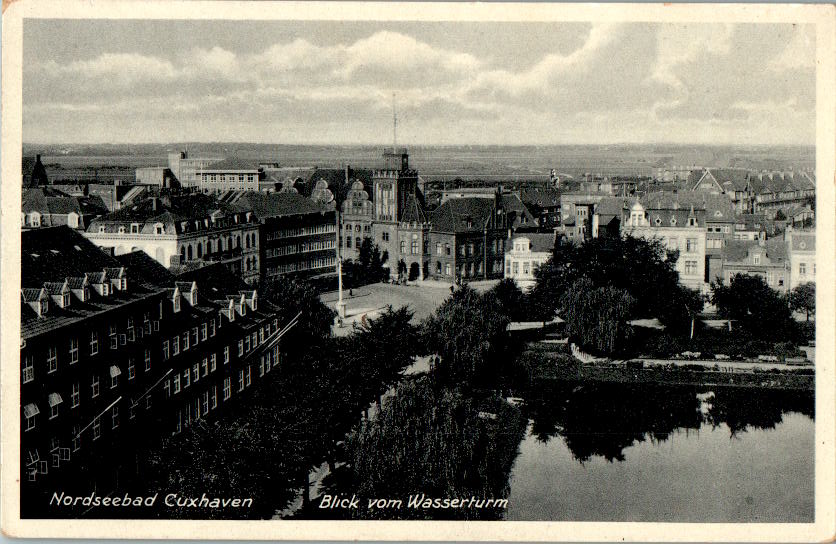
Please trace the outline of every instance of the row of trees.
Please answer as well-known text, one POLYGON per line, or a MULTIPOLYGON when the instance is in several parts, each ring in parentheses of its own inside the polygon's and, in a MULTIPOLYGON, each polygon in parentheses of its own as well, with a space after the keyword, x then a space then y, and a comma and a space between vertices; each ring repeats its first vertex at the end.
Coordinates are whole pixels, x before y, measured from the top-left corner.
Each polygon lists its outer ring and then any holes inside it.
MULTIPOLYGON (((506 328, 523 295, 512 282, 502 282, 487 293, 480 293, 466 285, 455 290, 421 326, 424 349, 438 358, 428 375, 402 381, 374 419, 362 422, 347 440, 348 463, 339 479, 339 490, 355 493, 362 498, 385 497, 406 499, 410 495, 423 493, 432 498, 459 498, 500 499, 508 496, 510 471, 526 426, 526 420, 518 409, 492 394, 506 365, 515 357, 506 328)), ((496 508, 364 510, 348 512, 353 517, 413 519, 500 519, 505 509, 496 508)))
POLYGON ((665 334, 675 339, 692 339, 697 329, 696 316, 702 312, 705 302, 710 301, 717 307, 721 316, 735 321, 737 326, 752 338, 785 341, 798 339, 800 329, 792 318, 791 310, 806 312, 808 318, 815 310, 815 285, 807 284, 798 287, 785 296, 770 288, 761 277, 753 276, 737 276, 727 285, 715 283, 707 297, 680 284, 675 265, 680 253, 665 248, 660 241, 627 236, 619 238, 602 238, 589 240, 579 245, 565 244, 557 247, 552 258, 536 271, 537 282, 531 294, 519 300, 527 305, 527 315, 546 320, 558 314, 566 320, 568 332, 574 341, 586 348, 605 354, 628 352, 638 347, 631 344, 631 329, 627 322, 632 319, 657 318, 665 327, 665 334))
MULTIPOLYGON (((234 398, 217 419, 199 420, 181 434, 165 440, 162 447, 148 451, 143 460, 148 465, 139 473, 156 475, 154 486, 196 496, 253 497, 255 508, 239 512, 243 517, 268 518, 291 503, 300 487, 307 493, 309 471, 325 462, 333 468, 345 455, 343 443, 365 409, 401 378, 403 371, 413 360, 419 345, 419 334, 409 310, 388 308, 377 318, 368 320, 347 337, 335 338, 329 334, 335 313, 322 303, 314 290, 302 283, 282 279, 264 287, 264 295, 279 306, 282 319, 288 319, 301 312, 300 322, 291 333, 291 341, 283 342, 281 363, 275 371, 256 382, 250 397, 234 398)), ((229 511, 185 509, 161 512, 162 516, 203 517, 228 517, 229 511)))

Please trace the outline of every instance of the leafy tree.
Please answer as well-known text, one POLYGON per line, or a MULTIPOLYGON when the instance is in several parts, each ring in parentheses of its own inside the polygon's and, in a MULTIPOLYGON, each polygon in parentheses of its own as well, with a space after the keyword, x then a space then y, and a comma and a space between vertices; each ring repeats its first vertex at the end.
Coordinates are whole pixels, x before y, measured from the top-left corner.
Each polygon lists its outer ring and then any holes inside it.
MULTIPOLYGON (((435 388, 427 377, 404 381, 398 388, 397 394, 387 399, 377 417, 364 422, 347 440, 351 478, 346 487, 362 498, 397 497, 406 501, 409 495, 425 493, 428 497, 468 498, 472 496, 483 499, 507 497, 510 489, 508 483, 510 470, 525 428, 525 422, 518 409, 501 399, 479 402, 454 390, 435 388), (494 418, 480 418, 480 411, 493 414, 494 418)), ((408 508, 392 510, 368 510, 362 508, 350 513, 359 517, 435 518, 448 519, 500 519, 504 510, 468 508, 439 510, 420 508, 408 508)))
POLYGON ((787 301, 779 293, 768 286, 762 277, 738 274, 731 278, 729 285, 717 283, 712 284, 712 301, 717 308, 721 316, 736 321, 737 326, 753 337, 778 341, 792 338, 797 331, 787 301))
POLYGON ((526 316, 527 312, 527 301, 525 295, 512 278, 504 278, 488 291, 489 295, 495 297, 504 315, 514 321, 531 320, 526 316))
POLYGON ((806 312, 806 320, 809 321, 810 315, 815 313, 816 301, 815 286, 815 282, 807 282, 799 285, 790 292, 788 296, 791 309, 795 311, 806 312))
POLYGON ((358 258, 354 269, 357 279, 364 283, 376 283, 384 280, 388 277, 388 273, 384 266, 388 259, 388 252, 381 253, 380 248, 369 238, 364 238, 358 253, 358 258))
POLYGON ((665 248, 660 241, 627 236, 590 239, 579 245, 563 243, 555 248, 552 258, 535 272, 537 282, 532 293, 533 306, 541 308, 547 319, 562 310, 561 304, 565 294, 578 279, 587 278, 595 288, 610 286, 626 290, 633 299, 632 310, 635 318, 648 317, 657 317, 667 326, 675 330, 687 330, 695 302, 693 295, 682 291, 675 265, 680 253, 665 248), (672 309, 671 301, 675 299, 684 302, 672 309))
POLYGON ((292 332, 293 341, 284 343, 282 348, 287 352, 293 352, 308 349, 330 335, 333 322, 336 312, 319 300, 319 294, 308 284, 282 276, 266 283, 263 289, 263 296, 280 309, 278 313, 280 326, 286 324, 300 312, 302 313, 292 332))
POLYGON ((602 353, 611 354, 621 347, 624 340, 629 336, 630 328, 627 322, 634 301, 625 289, 610 286, 604 287, 595 287, 591 280, 584 278, 575 282, 564 296, 563 303, 568 334, 582 346, 590 348, 602 353))
POLYGON ((776 212, 775 217, 775 219, 778 220, 786 220, 787 218, 783 211, 780 209, 776 212))
POLYGON ((474 380, 484 378, 498 369, 498 360, 507 347, 507 326, 510 320, 497 303, 495 297, 481 294, 466 285, 454 292, 424 324, 425 339, 430 350, 441 355, 441 361, 436 370, 441 383, 472 384, 474 380))

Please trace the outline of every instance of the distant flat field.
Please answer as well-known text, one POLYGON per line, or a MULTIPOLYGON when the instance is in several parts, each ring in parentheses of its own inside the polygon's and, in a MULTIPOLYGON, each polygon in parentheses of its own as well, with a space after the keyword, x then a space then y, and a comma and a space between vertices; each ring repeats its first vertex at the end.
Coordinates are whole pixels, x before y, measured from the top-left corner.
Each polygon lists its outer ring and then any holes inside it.
MULTIPOLYGON (((587 172, 609 175, 651 175, 659 168, 712 166, 717 167, 740 167, 756 169, 798 169, 814 166, 816 149, 811 147, 754 146, 745 147, 657 145, 564 145, 555 146, 409 146, 410 165, 427 179, 494 177, 545 179, 553 168, 564 174, 579 176, 587 172)), ((85 171, 110 168, 131 170, 142 166, 166 166, 168 151, 186 150, 194 156, 239 157, 254 160, 277 162, 282 166, 338 168, 348 164, 357 168, 381 167, 381 153, 383 146, 348 146, 243 144, 229 143, 186 143, 180 144, 112 145, 66 146, 23 144, 24 157, 40 153, 48 171, 85 171)), ((107 177, 107 172, 102 170, 101 175, 107 177)))

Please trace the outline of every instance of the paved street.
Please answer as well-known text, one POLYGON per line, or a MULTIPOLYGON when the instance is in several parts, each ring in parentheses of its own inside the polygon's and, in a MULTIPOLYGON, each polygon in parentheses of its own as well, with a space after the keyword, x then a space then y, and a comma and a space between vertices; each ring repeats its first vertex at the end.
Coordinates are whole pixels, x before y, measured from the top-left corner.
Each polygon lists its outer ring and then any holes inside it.
MULTIPOLYGON (((338 336, 349 334, 352 329, 352 324, 359 322, 363 319, 376 317, 388 304, 396 309, 407 305, 414 313, 414 321, 420 321, 431 315, 450 294, 450 283, 429 280, 416 282, 406 285, 394 285, 386 283, 373 284, 354 289, 350 295, 348 290, 344 290, 343 300, 346 304, 346 317, 343 327, 334 327, 334 334, 338 336)), ((488 281, 470 282, 470 286, 480 291, 484 291, 496 284, 498 280, 487 280, 488 281)), ((321 294, 320 298, 324 303, 333 308, 338 298, 337 291, 321 294)))

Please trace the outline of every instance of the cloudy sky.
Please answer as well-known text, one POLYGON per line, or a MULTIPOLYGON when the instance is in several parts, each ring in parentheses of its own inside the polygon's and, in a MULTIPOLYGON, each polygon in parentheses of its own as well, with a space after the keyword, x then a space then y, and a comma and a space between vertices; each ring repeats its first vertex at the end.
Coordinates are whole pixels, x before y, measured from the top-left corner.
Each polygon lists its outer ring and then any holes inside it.
POLYGON ((28 20, 24 24, 23 138, 32 143, 117 143, 199 141, 239 141, 273 143, 389 143, 392 138, 392 96, 395 92, 399 118, 398 141, 405 144, 473 144, 652 143, 813 144, 815 140, 815 34, 813 25, 715 24, 455 23, 152 21, 84 21, 28 20))

